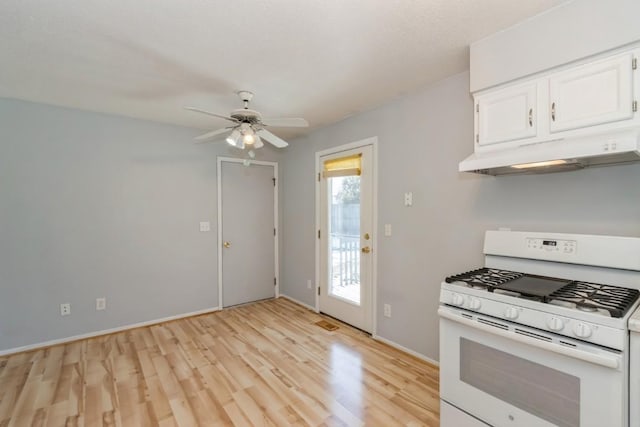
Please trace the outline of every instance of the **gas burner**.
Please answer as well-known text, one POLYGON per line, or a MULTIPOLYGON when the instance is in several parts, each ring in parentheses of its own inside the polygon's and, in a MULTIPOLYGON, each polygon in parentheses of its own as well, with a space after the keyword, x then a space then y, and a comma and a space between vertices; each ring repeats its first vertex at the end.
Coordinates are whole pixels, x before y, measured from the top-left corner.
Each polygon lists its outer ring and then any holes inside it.
POLYGON ((588 312, 595 312, 599 309, 593 306, 582 304, 577 304, 576 307, 578 310, 588 312))
POLYGON ((612 317, 611 313, 608 310, 589 305, 582 303, 578 303, 561 300, 549 300, 548 304, 562 307, 570 309, 575 310, 586 312, 599 315, 606 317, 612 317))
POLYGON ((504 295, 513 297, 518 298, 520 298, 522 294, 515 292, 502 289, 495 289, 494 292, 496 294, 504 295))
POLYGON ((566 308, 575 309, 576 309, 576 304, 571 302, 560 300, 551 300, 547 302, 549 303, 548 304, 566 308))
POLYGON ((622 318, 638 298, 640 294, 639 290, 606 285, 583 282, 573 281, 551 294, 548 298, 552 300, 557 300, 575 304, 576 308, 583 311, 606 311, 611 317, 622 318))

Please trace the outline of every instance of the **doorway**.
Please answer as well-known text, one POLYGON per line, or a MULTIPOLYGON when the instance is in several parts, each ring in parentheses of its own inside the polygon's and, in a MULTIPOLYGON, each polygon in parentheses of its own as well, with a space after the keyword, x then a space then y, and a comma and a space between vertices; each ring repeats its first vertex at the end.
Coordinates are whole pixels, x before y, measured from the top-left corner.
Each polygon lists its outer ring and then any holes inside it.
POLYGON ((277 163, 260 161, 252 161, 246 166, 242 159, 218 158, 218 262, 219 294, 220 308, 228 307, 278 296, 278 290, 277 191, 277 163))
POLYGON ((375 146, 371 140, 361 142, 317 153, 318 183, 317 189, 318 249, 317 263, 319 290, 316 304, 319 311, 370 333, 374 331, 375 236, 374 193, 375 175, 375 146))

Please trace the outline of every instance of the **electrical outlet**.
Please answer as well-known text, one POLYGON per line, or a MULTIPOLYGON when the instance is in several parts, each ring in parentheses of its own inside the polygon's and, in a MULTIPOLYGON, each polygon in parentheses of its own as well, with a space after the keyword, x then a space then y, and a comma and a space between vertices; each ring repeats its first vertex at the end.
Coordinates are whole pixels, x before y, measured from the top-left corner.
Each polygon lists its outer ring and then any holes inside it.
POLYGON ((106 297, 96 298, 96 310, 105 310, 106 308, 106 297))
POLYGON ((384 316, 390 318, 391 316, 391 305, 389 304, 384 304, 384 316))
POLYGON ((408 192, 404 194, 404 205, 407 207, 411 207, 413 204, 413 196, 412 192, 408 192))
POLYGON ((71 315, 71 304, 69 303, 63 303, 61 304, 60 305, 60 312, 61 316, 71 315))
POLYGON ((312 282, 310 278, 308 281, 307 279, 307 289, 312 289, 312 282))

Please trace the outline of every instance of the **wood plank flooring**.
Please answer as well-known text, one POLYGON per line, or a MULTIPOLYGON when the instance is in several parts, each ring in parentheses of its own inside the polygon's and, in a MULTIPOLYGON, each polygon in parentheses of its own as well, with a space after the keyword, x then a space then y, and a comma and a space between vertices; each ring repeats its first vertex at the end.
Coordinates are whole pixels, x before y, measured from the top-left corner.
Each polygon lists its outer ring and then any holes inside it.
POLYGON ((0 358, 0 426, 258 426, 373 426, 420 425, 435 426, 439 425, 438 368, 374 340, 362 332, 342 324, 338 330, 329 332, 313 323, 325 318, 286 299, 279 298, 189 318, 0 358))

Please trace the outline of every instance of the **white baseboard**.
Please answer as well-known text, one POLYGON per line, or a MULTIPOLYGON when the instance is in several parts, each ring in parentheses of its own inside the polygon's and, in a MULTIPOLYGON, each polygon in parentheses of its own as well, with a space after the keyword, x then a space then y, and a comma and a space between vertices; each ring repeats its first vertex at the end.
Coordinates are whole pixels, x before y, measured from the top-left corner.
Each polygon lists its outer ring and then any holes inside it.
POLYGON ((372 338, 404 352, 435 366, 439 368, 439 362, 432 359, 422 354, 405 347, 392 341, 377 335, 372 335, 372 338))
POLYGON ((99 331, 92 332, 63 338, 4 350, 0 350, 0 356, 4 356, 16 353, 24 352, 66 343, 83 339, 92 338, 133 329, 152 325, 165 322, 214 312, 219 310, 219 308, 215 307, 177 315, 142 322, 99 331))
POLYGON ((281 297, 287 299, 312 311, 317 313, 318 312, 315 307, 311 306, 287 295, 280 293, 279 297, 281 297))

